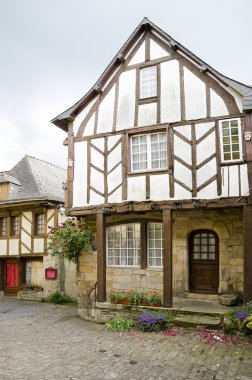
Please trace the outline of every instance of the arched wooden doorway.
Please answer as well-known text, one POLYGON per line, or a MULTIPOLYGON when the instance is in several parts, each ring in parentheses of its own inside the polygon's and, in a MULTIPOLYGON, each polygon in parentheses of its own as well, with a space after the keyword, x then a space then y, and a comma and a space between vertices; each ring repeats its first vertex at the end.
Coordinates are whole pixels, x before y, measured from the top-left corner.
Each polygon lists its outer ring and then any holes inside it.
POLYGON ((190 292, 197 293, 218 293, 219 281, 219 242, 218 235, 214 231, 202 229, 203 230, 196 230, 191 233, 189 237, 189 286, 190 292))

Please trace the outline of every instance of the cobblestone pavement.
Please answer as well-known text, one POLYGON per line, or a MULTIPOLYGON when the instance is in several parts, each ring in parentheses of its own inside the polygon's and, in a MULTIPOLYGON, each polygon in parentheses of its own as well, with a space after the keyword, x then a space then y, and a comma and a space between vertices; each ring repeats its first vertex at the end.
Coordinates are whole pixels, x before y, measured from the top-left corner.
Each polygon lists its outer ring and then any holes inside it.
POLYGON ((201 339, 195 332, 186 330, 173 336, 169 336, 159 333, 119 333, 107 331, 103 326, 86 322, 78 318, 76 307, 60 306, 5 298, 0 301, 0 380, 33 380, 76 379, 80 380, 111 379, 123 380, 194 379, 234 379, 247 380, 252 379, 252 344, 241 341, 237 344, 229 344, 217 343, 212 348, 201 339))

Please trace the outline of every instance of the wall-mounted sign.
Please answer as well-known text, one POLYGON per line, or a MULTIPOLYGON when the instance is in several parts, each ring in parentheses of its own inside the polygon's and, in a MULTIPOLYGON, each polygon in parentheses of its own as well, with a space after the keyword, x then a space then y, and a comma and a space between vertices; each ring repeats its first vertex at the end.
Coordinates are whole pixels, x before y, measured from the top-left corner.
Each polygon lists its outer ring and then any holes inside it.
POLYGON ((48 267, 50 268, 46 268, 45 271, 45 277, 46 279, 55 280, 57 277, 57 270, 56 268, 48 267))

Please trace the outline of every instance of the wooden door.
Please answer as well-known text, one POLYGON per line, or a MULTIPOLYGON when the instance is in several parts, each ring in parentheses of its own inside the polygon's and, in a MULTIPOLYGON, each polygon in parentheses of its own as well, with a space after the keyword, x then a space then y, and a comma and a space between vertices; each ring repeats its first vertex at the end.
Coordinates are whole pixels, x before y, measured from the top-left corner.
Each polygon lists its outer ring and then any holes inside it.
POLYGON ((191 233, 189 239, 189 284, 190 292, 199 293, 218 293, 219 281, 219 245, 218 236, 215 232, 208 230, 198 230, 191 233))
POLYGON ((10 261, 9 261, 5 263, 5 267, 4 286, 4 292, 7 294, 15 294, 18 292, 19 286, 19 266, 18 262, 10 261))

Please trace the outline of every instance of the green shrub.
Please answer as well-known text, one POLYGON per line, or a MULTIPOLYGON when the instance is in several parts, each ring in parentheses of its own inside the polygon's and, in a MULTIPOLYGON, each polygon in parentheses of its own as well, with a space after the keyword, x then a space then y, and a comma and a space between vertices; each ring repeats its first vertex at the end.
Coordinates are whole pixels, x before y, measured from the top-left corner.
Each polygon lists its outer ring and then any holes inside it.
POLYGON ((64 293, 58 292, 60 291, 55 291, 55 292, 48 296, 41 299, 41 302, 46 302, 56 304, 72 304, 77 302, 70 296, 64 293))
POLYGON ((129 304, 137 306, 137 305, 141 305, 142 303, 146 301, 146 295, 142 292, 135 292, 137 291, 130 293, 128 296, 128 298, 129 304))
POLYGON ((114 331, 129 331, 133 328, 134 324, 133 320, 130 319, 126 317, 121 317, 119 316, 112 319, 105 325, 107 329, 114 331))

